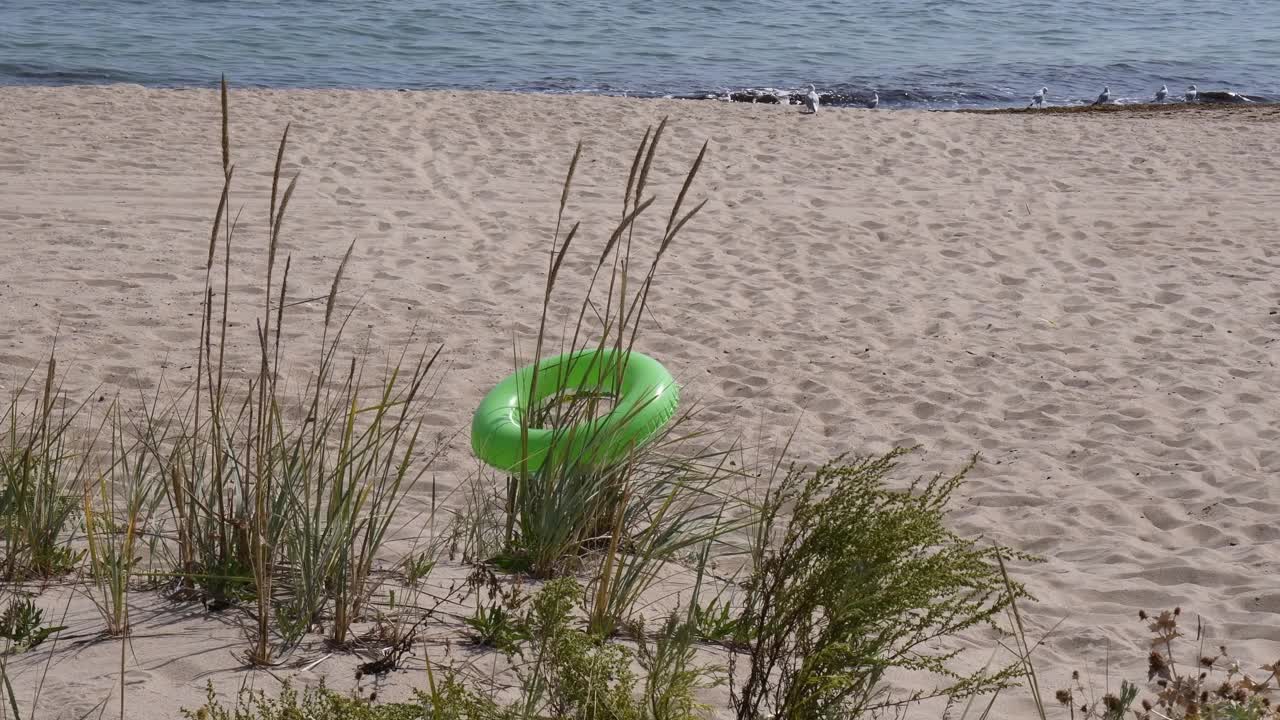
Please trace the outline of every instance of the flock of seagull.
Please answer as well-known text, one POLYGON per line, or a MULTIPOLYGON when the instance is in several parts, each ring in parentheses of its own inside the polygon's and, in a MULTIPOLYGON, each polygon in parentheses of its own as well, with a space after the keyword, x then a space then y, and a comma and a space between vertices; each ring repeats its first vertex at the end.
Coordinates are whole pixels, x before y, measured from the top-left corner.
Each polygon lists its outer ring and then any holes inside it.
MULTIPOLYGON (((758 100, 786 105, 803 104, 808 114, 816 114, 823 102, 814 84, 810 84, 808 93, 797 98, 789 92, 770 90, 762 92, 742 92, 742 96, 727 89, 721 99, 731 102, 738 101, 754 103, 758 100)), ((1190 84, 1185 91, 1182 99, 1187 103, 1242 103, 1269 102, 1266 98, 1256 96, 1252 98, 1232 91, 1199 91, 1195 84, 1190 84)), ((1042 87, 1031 97, 1027 108, 1048 108, 1048 87, 1042 87)), ((1110 87, 1106 86, 1090 105, 1097 106, 1111 104, 1113 99, 1110 87)), ((880 103, 878 91, 873 91, 869 99, 858 98, 857 102, 867 109, 876 109, 880 103)), ((1164 103, 1171 99, 1168 85, 1162 85, 1155 92, 1151 102, 1164 103)), ((841 95, 841 100, 854 98, 841 95)))
MULTIPOLYGON (((1032 96, 1028 108, 1036 107, 1043 108, 1045 104, 1048 88, 1043 86, 1039 91, 1032 96)), ((1111 100, 1111 93, 1108 85, 1103 90, 1092 104, 1094 106, 1108 104, 1111 100)), ((1199 94, 1196 84, 1190 84, 1184 94, 1184 100, 1189 103, 1196 102, 1199 94)), ((1168 98, 1169 92, 1167 85, 1163 85, 1155 92, 1153 102, 1162 103, 1168 98)))

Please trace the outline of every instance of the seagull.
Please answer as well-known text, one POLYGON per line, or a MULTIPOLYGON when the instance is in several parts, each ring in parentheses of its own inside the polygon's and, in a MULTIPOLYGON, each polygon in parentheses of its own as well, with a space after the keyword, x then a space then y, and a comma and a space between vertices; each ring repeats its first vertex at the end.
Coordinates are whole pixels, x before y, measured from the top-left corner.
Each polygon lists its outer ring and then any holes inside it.
POLYGON ((1184 96, 1186 102, 1196 102, 1197 100, 1198 91, 1195 84, 1188 85, 1188 87, 1184 96))
POLYGON ((811 84, 809 93, 804 97, 804 103, 811 114, 817 114, 820 102, 820 98, 816 91, 815 85, 811 84))
POLYGON ((1155 102, 1159 103, 1163 103, 1168 95, 1168 90, 1167 85, 1162 84, 1161 88, 1155 92, 1155 102))
POLYGON ((879 103, 880 99, 877 91, 873 91, 873 96, 866 104, 867 109, 876 109, 879 103))
POLYGON ((1032 98, 1030 104, 1026 107, 1030 108, 1034 106, 1043 108, 1047 92, 1047 87, 1042 87, 1032 98))
POLYGON ((1103 92, 1098 96, 1093 105, 1102 105, 1107 104, 1110 100, 1110 93, 1109 86, 1105 86, 1103 92))

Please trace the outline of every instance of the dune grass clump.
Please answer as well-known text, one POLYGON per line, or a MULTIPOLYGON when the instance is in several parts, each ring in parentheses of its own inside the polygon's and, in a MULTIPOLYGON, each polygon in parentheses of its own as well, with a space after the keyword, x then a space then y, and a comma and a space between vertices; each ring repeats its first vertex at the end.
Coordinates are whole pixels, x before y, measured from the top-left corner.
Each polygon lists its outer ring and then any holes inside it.
MULTIPOLYGON (((628 413, 608 413, 607 423, 592 423, 607 406, 627 369, 627 360, 634 347, 660 263, 681 229, 700 211, 703 202, 684 212, 684 202, 705 156, 706 144, 691 166, 637 287, 631 287, 634 263, 640 250, 635 228, 656 201, 647 194, 652 166, 666 125, 665 121, 647 131, 636 151, 624 191, 621 218, 594 258, 587 288, 556 352, 571 355, 587 353, 575 361, 590 366, 586 375, 601 379, 596 387, 555 386, 537 367, 547 352, 551 302, 563 264, 577 238, 580 224, 575 223, 562 235, 565 211, 581 153, 581 145, 576 149, 563 184, 555 232, 552 238, 529 389, 529 410, 521 418, 522 464, 508 479, 505 512, 505 542, 509 557, 537 577, 552 577, 574 567, 584 548, 630 527, 638 514, 653 518, 659 505, 683 505, 710 484, 694 482, 681 489, 670 484, 673 468, 658 450, 682 436, 681 422, 659 431, 658 437, 633 437, 632 423, 641 406, 628 413), (530 468, 528 436, 531 428, 551 430, 553 439, 540 467, 530 468)), ((682 460, 682 474, 704 465, 715 455, 698 451, 682 460)))
POLYGON ((592 633, 611 635, 631 618, 634 606, 675 558, 742 527, 726 520, 726 505, 738 504, 724 493, 736 473, 728 468, 729 451, 715 448, 687 410, 663 427, 638 432, 632 425, 656 394, 626 411, 612 405, 636 344, 662 260, 684 228, 706 203, 685 207, 708 148, 705 143, 687 172, 668 213, 654 220, 651 171, 666 127, 666 120, 647 131, 636 149, 624 188, 619 221, 598 250, 585 250, 591 271, 574 315, 553 324, 550 310, 565 258, 582 244, 576 222, 564 233, 566 209, 582 148, 576 149, 562 186, 559 210, 549 256, 529 390, 529 410, 521 418, 522 464, 507 478, 504 508, 496 513, 481 495, 469 507, 472 528, 464 533, 473 546, 493 546, 496 534, 476 528, 475 519, 501 515, 503 529, 498 560, 506 568, 545 578, 584 572, 591 578, 583 601, 592 633), (572 356, 597 382, 586 387, 560 386, 537 369, 554 344, 556 353, 572 356), (537 468, 530 467, 528 436, 533 427, 552 433, 550 446, 537 468), (551 340, 547 328, 557 323, 565 328, 558 342, 551 340), (651 254, 647 260, 639 259, 646 247, 651 254))
POLYGON ((173 521, 179 589, 193 590, 206 599, 225 602, 251 601, 256 605, 257 629, 249 660, 265 665, 298 643, 307 632, 327 627, 328 638, 341 646, 370 601, 372 564, 404 496, 429 465, 430 456, 419 448, 422 417, 439 348, 403 354, 375 377, 361 358, 343 359, 346 319, 336 311, 341 282, 354 242, 339 263, 327 292, 314 372, 300 398, 290 398, 280 378, 286 350, 281 342, 290 296, 290 257, 286 255, 276 288, 278 246, 297 176, 279 193, 289 129, 282 134, 272 180, 262 312, 256 326, 257 372, 248 378, 231 378, 226 369, 230 259, 238 221, 230 206, 232 179, 227 86, 222 82, 222 151, 224 182, 210 236, 192 402, 171 441, 151 443, 163 463, 160 474, 173 521), (214 298, 220 268, 222 297, 220 309, 214 298))
MULTIPOLYGON (((339 646, 349 643, 351 625, 365 618, 372 599, 374 563, 404 497, 433 459, 420 443, 424 407, 430 400, 439 348, 408 349, 375 368, 359 346, 349 349, 344 336, 348 316, 339 307, 342 278, 355 243, 338 263, 326 293, 301 295, 290 283, 291 256, 279 254, 287 210, 298 178, 281 183, 288 142, 287 126, 277 150, 270 197, 264 272, 252 345, 257 365, 245 373, 229 363, 232 247, 240 249, 241 215, 234 210, 228 88, 221 84, 222 186, 209 237, 191 383, 175 388, 162 380, 155 397, 127 410, 115 399, 98 419, 61 398, 55 358, 49 360, 42 396, 28 400, 21 387, 5 413, 0 438, 0 577, 7 581, 43 579, 81 569, 87 594, 100 611, 109 636, 129 632, 128 595, 140 580, 163 585, 172 600, 202 600, 209 608, 251 607, 255 610, 249 662, 271 665, 315 630, 339 646), (287 346, 285 327, 293 318, 285 309, 316 302, 325 303, 312 358, 287 346), (310 366, 312 372, 299 394, 284 380, 284 368, 294 361, 310 366), (89 425, 88 441, 76 445, 71 438, 89 425)), ((420 559, 412 568, 419 581, 432 565, 420 559)))

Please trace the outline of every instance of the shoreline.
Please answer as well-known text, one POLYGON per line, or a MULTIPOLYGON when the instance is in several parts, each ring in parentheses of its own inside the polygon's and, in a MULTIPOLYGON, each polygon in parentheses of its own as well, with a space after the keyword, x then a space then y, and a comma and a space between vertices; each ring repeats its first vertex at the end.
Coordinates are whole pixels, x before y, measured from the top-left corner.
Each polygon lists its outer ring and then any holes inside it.
MULTIPOLYGON (((805 92, 801 90, 745 89, 731 91, 732 100, 721 94, 710 93, 670 94, 666 95, 605 91, 545 90, 500 90, 477 88, 432 88, 343 86, 307 87, 247 85, 237 87, 237 92, 350 92, 481 95, 551 97, 588 97, 630 100, 682 101, 785 106, 779 99, 784 94, 789 95, 791 107, 802 107, 805 92)), ((1052 105, 1041 108, 1028 108, 1009 100, 992 100, 984 104, 935 107, 930 100, 900 96, 884 95, 876 111, 921 111, 947 113, 998 114, 1015 114, 1023 111, 1055 113, 1161 111, 1197 108, 1240 110, 1280 107, 1280 101, 1260 96, 1248 102, 1204 101, 1190 104, 1177 100, 1161 104, 1131 101, 1124 98, 1106 106, 1094 106, 1081 99, 1080 104, 1052 105)), ((129 88, 163 91, 211 91, 216 89, 216 82, 205 85, 183 85, 143 84, 122 81, 97 83, 0 83, 0 91, 22 89, 58 89, 129 88)), ((865 110, 864 104, 871 92, 845 92, 833 93, 824 89, 819 91, 823 99, 823 108, 838 110, 865 110), (838 101, 828 104, 828 99, 834 96, 838 101)), ((1202 94, 1225 94, 1221 91, 1205 90, 1202 94)))

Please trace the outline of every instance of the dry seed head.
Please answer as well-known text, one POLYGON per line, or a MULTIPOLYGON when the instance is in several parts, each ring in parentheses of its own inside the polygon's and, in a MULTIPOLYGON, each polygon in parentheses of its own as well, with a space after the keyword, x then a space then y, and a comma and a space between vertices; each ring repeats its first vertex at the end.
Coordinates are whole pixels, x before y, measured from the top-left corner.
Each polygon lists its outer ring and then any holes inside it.
POLYGON ((1070 690, 1062 689, 1058 689, 1055 694, 1056 699, 1061 705, 1066 706, 1070 704, 1072 699, 1070 690))
POLYGON ((1169 672, 1168 667, 1164 657, 1157 651, 1152 651, 1149 656, 1148 677, 1149 681, 1157 676, 1164 678, 1168 678, 1169 672))
POLYGON ((1138 616, 1141 621, 1145 621, 1148 619, 1148 615, 1145 610, 1139 610, 1138 616))

